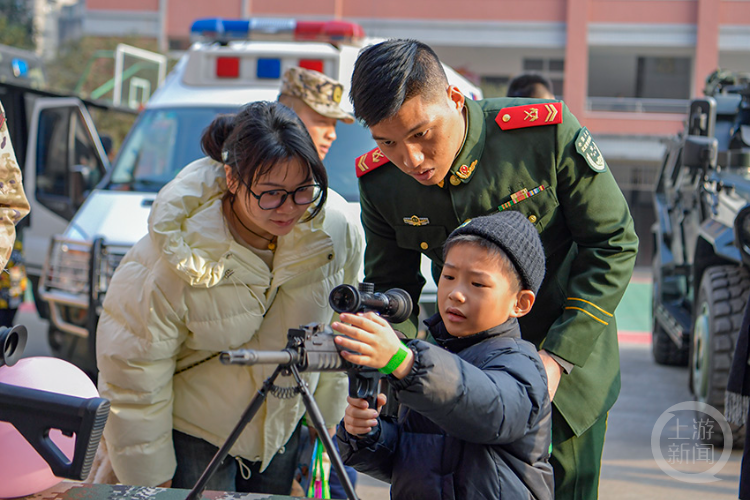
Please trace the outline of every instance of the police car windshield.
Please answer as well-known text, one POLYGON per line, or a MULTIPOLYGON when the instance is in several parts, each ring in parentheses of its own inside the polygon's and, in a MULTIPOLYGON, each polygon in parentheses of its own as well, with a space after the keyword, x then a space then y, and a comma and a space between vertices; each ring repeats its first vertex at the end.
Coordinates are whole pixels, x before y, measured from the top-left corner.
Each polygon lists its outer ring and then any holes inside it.
MULTIPOLYGON (((200 147, 200 139, 203 131, 218 114, 236 112, 234 108, 169 108, 145 110, 138 119, 123 145, 115 163, 108 185, 108 189, 147 192, 157 192, 167 183, 175 177, 179 170, 193 161, 205 156, 200 147)), ((339 122, 336 130, 338 138, 334 143, 324 161, 328 174, 330 187, 351 202, 359 201, 359 196, 355 167, 356 157, 374 148, 375 144, 366 128, 358 124, 348 125, 339 122)))
POLYGON ((376 145, 368 129, 358 122, 350 125, 339 122, 336 128, 337 139, 332 145, 324 160, 329 179, 329 186, 350 202, 359 202, 359 197, 358 181, 356 176, 355 161, 357 157, 373 149, 376 145))
POLYGON ((200 139, 203 131, 218 114, 234 112, 233 108, 181 108, 177 109, 157 109, 145 110, 138 118, 121 149, 114 166, 108 187, 114 190, 124 190, 156 192, 176 176, 179 170, 193 161, 204 156, 200 146, 200 139))

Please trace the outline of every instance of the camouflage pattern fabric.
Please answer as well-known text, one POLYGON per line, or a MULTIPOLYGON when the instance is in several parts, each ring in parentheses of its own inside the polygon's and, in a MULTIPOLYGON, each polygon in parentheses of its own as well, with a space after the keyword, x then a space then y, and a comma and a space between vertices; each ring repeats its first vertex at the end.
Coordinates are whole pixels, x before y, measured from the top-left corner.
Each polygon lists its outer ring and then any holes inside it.
POLYGON ((281 94, 299 98, 315 111, 324 116, 337 119, 349 124, 354 123, 354 117, 341 109, 340 104, 344 89, 342 84, 319 72, 297 67, 287 69, 283 76, 281 94))
POLYGON ((4 109, 0 102, 0 270, 5 267, 11 255, 16 235, 15 225, 29 212, 29 204, 24 192, 23 188, 21 171, 17 163, 16 158, 9 134, 4 109))
MULTIPOLYGON (((27 500, 184 500, 189 490, 181 489, 167 489, 155 487, 147 487, 120 485, 86 484, 64 481, 42 492, 27 496, 20 499, 27 500)), ((288 500, 301 497, 292 497, 280 495, 209 491, 204 491, 202 497, 208 500, 288 500)))

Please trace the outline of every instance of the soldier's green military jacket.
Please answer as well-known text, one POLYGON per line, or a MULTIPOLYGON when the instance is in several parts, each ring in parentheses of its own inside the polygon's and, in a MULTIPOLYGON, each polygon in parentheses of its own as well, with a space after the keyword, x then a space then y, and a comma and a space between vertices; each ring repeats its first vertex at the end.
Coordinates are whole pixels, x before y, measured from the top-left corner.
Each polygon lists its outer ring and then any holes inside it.
MULTIPOLYGON (((419 271, 422 252, 432 260, 436 283, 443 264, 442 246, 449 233, 467 219, 496 212, 515 193, 544 186, 542 190, 506 209, 521 211, 537 227, 546 253, 546 276, 531 312, 520 320, 523 338, 575 365, 571 373, 563 376, 553 403, 578 436, 613 406, 620 389, 619 351, 614 313, 631 276, 639 243, 625 199, 587 131, 562 104, 562 124, 540 126, 503 131, 494 120, 502 108, 550 101, 505 98, 466 102, 468 129, 465 142, 442 187, 422 185, 389 162, 360 177, 362 219, 366 234, 365 279, 381 291, 395 287, 404 288, 416 303, 425 282, 419 271), (412 215, 429 221, 418 226, 406 222, 412 215), (447 178, 462 172, 459 185, 454 186, 447 178)), ((407 335, 415 333, 416 317, 412 315, 411 325, 400 325, 407 335)))

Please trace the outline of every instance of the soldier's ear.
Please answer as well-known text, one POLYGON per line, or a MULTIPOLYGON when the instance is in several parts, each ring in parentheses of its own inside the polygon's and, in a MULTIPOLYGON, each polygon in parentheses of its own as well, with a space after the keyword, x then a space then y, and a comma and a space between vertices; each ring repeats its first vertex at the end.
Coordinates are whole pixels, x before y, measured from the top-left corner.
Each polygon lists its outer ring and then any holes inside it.
POLYGON ((458 111, 462 111, 465 104, 465 97, 458 87, 454 85, 450 85, 447 90, 449 99, 453 105, 458 111))

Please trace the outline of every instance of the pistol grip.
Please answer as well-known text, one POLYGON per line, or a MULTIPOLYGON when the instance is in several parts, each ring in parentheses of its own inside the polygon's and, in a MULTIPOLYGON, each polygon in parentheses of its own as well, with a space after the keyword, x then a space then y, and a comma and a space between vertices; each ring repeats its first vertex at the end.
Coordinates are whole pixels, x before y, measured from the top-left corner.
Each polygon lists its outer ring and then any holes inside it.
POLYGON ((349 374, 349 394, 351 398, 364 399, 367 401, 370 408, 376 409, 378 390, 379 392, 379 382, 382 375, 380 372, 374 369, 362 369, 349 374))

